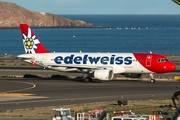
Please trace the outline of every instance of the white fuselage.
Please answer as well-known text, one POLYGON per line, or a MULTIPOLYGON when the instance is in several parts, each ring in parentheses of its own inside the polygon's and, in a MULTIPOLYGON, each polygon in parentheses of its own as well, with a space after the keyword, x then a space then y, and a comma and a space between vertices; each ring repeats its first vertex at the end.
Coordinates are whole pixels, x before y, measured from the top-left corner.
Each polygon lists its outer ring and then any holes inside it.
POLYGON ((24 61, 29 62, 36 62, 36 64, 42 66, 50 68, 57 67, 62 67, 62 69, 58 69, 61 71, 67 71, 63 68, 68 68, 66 67, 72 68, 91 69, 98 69, 105 68, 112 69, 114 74, 119 73, 148 73, 152 72, 148 70, 139 63, 136 59, 132 53, 42 53, 38 54, 22 54, 17 57, 28 58, 24 61), (30 58, 32 59, 27 59, 30 58))

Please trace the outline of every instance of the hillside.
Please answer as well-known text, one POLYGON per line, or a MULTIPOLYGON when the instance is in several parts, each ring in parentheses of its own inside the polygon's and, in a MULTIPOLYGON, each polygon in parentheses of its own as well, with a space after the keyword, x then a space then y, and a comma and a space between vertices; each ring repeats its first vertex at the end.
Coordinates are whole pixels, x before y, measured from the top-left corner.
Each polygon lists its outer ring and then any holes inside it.
POLYGON ((27 9, 17 5, 14 3, 8 2, 4 2, 0 1, 0 28, 6 28, 19 27, 19 24, 22 23, 26 23, 30 25, 32 27, 93 27, 93 24, 84 22, 85 21, 77 20, 72 20, 53 14, 42 12, 37 12, 30 10, 27 9))

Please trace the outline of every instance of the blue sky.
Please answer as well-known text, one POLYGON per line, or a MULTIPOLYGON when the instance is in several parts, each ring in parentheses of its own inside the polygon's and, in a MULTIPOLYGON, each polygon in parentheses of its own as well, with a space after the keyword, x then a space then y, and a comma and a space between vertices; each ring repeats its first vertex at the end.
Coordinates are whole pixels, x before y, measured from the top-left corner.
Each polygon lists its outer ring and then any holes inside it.
POLYGON ((46 12, 56 14, 180 14, 180 6, 170 0, 3 0, 1 1, 13 2, 17 4, 30 10, 41 12, 46 12))

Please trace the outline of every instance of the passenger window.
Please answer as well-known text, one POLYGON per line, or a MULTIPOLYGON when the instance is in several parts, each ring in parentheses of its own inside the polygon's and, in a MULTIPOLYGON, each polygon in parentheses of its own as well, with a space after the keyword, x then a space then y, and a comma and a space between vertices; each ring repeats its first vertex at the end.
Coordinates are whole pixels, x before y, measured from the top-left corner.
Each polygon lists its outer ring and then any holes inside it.
POLYGON ((144 60, 140 60, 140 62, 144 62, 144 60))
POLYGON ((108 58, 104 58, 104 61, 109 61, 109 59, 108 58))
POLYGON ((77 62, 81 62, 81 60, 79 59, 77 59, 77 62))

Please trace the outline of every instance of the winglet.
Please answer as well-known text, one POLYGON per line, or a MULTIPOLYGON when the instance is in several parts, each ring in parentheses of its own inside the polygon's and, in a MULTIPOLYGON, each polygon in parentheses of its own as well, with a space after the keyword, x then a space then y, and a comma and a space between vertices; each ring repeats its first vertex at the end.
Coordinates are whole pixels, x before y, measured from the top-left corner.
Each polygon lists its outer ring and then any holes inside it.
POLYGON ((49 53, 49 52, 42 44, 31 29, 27 24, 20 24, 21 34, 22 32, 23 43, 25 51, 26 54, 30 54, 43 53, 49 53))

